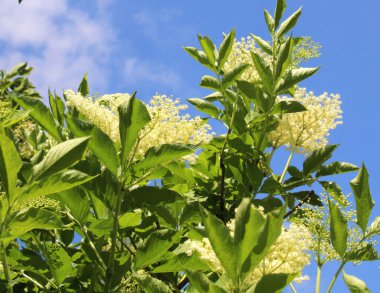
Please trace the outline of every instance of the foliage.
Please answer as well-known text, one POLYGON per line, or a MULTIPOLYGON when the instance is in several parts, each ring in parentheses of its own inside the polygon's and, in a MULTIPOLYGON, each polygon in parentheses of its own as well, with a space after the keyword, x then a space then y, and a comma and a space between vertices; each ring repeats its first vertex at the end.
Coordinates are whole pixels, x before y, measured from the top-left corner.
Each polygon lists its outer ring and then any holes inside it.
MULTIPOLYGON (((315 74, 319 69, 300 67, 302 63, 318 55, 318 46, 307 38, 297 38, 290 34, 301 14, 301 8, 283 21, 286 0, 278 0, 273 17, 266 9, 264 16, 272 40, 267 41, 256 35, 238 42, 234 30, 225 35, 219 47, 208 36, 198 36, 200 48, 184 47, 185 51, 211 72, 201 78, 200 86, 212 91, 207 97, 188 100, 205 118, 181 116, 178 102, 164 96, 156 96, 149 106, 136 98, 136 94, 115 94, 92 99, 86 75, 77 91, 65 90, 63 97, 49 91, 49 107, 44 104, 27 78, 30 69, 25 63, 0 76, 0 101, 4 106, 0 118, 0 168, 1 190, 0 213, 1 291, 16 292, 280 292, 294 281, 303 281, 302 271, 309 261, 308 251, 312 252, 318 264, 316 291, 319 292, 322 267, 330 260, 340 260, 340 266, 329 286, 329 293, 346 263, 379 260, 374 238, 380 234, 379 216, 369 225, 374 203, 370 192, 368 171, 363 163, 361 168, 347 162, 329 161, 338 145, 327 144, 328 132, 341 122, 340 100, 337 95, 316 95, 298 87, 299 83, 315 74), (331 176, 358 170, 358 175, 350 182, 357 209, 352 211, 343 192, 331 176), (272 158, 283 144, 289 151, 289 157, 281 174, 276 174, 272 158), (226 134, 210 136, 207 119, 214 119, 226 127, 226 134), (306 156, 301 167, 290 165, 296 152, 306 156), (29 123, 28 130, 19 132, 19 123, 29 123), (324 188, 325 197, 318 196, 314 188, 324 188)), ((343 272, 344 280, 351 292, 370 292, 364 282, 343 272)))

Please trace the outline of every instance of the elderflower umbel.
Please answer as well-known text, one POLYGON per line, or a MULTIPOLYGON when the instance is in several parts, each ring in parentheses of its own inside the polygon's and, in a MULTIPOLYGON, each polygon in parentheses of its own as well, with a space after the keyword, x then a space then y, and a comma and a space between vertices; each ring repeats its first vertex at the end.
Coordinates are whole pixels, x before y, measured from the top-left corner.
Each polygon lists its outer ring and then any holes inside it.
POLYGON ((295 101, 304 105, 307 110, 302 112, 284 114, 280 119, 279 126, 269 134, 269 138, 275 148, 285 144, 290 149, 294 150, 299 153, 308 153, 325 146, 328 142, 327 138, 330 130, 335 128, 338 124, 342 124, 342 114, 340 96, 336 94, 331 94, 325 93, 317 97, 313 92, 307 92, 305 88, 298 88, 295 93, 294 97, 279 97, 277 101, 295 101))
MULTIPOLYGON (((324 191, 321 195, 321 199, 324 204, 324 206, 319 207, 306 204, 301 208, 301 213, 296 213, 296 217, 294 217, 292 221, 307 228, 311 234, 313 240, 311 243, 310 249, 314 255, 316 260, 323 264, 328 261, 335 261, 333 260, 342 261, 341 257, 335 250, 330 241, 330 221, 328 209, 328 196, 324 191)), ((347 200, 349 194, 340 200, 345 205, 343 206, 337 203, 343 217, 348 224, 348 228, 347 251, 363 248, 370 244, 376 246, 377 242, 373 239, 368 239, 365 241, 361 242, 362 236, 362 232, 355 222, 356 222, 356 211, 351 202, 347 200)), ((335 200, 331 199, 329 200, 333 201, 335 200)))
MULTIPOLYGON (((245 290, 258 283, 263 276, 270 274, 296 274, 295 282, 301 282, 309 278, 306 276, 302 276, 302 271, 310 262, 310 257, 306 252, 311 245, 311 236, 308 230, 304 226, 291 223, 289 228, 283 227, 282 231, 279 237, 269 250, 268 253, 258 266, 246 277, 243 286, 245 290)), ((210 242, 206 237, 201 240, 188 240, 183 244, 186 248, 188 256, 192 255, 195 251, 199 255, 201 259, 208 263, 211 269, 220 275, 224 273, 222 266, 211 246, 210 242)), ((234 228, 234 219, 226 225, 230 230, 234 228)))
MULTIPOLYGON (((189 114, 181 115, 180 111, 187 109, 187 105, 180 105, 179 100, 163 95, 155 95, 146 106, 152 121, 148 123, 141 132, 139 144, 136 154, 137 158, 141 158, 147 150, 151 147, 163 144, 198 144, 209 141, 213 136, 209 133, 211 127, 199 117, 191 118, 189 114)), ((105 95, 95 100, 89 97, 84 97, 79 93, 75 93, 70 90, 66 90, 65 95, 67 100, 67 104, 74 107, 90 122, 97 126, 105 133, 116 143, 120 143, 119 128, 119 121, 117 109, 120 105, 124 103, 130 98, 130 94, 119 94, 105 95)), ((191 161, 192 157, 185 157, 191 161)))

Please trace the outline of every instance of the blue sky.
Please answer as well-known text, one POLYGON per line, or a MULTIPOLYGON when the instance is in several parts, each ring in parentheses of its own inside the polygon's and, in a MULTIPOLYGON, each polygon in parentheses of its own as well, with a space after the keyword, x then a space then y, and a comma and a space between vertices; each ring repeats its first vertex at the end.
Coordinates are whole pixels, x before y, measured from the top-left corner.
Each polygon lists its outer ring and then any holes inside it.
MULTIPOLYGON (((76 89, 84 73, 88 72, 92 93, 137 92, 140 98, 147 100, 156 92, 180 98, 199 97, 209 93, 198 86, 199 80, 206 71, 183 51, 182 46, 197 45, 196 34, 208 35, 219 44, 223 33, 235 27, 239 38, 252 33, 268 38, 263 17, 263 8, 273 11, 275 0, 238 1, 212 0, 195 1, 99 0, 85 1, 63 0, 46 1, 42 0, 25 0, 21 6, 14 0, 0 0, 0 68, 9 68, 21 61, 27 61, 36 69, 31 76, 41 93, 46 94, 48 86, 60 93, 65 88, 76 89)), ((293 35, 309 35, 322 45, 321 56, 309 65, 322 65, 321 71, 302 85, 317 93, 328 92, 341 94, 344 123, 331 133, 330 142, 341 144, 335 155, 335 159, 360 164, 364 160, 369 170, 373 197, 379 203, 374 210, 374 214, 380 215, 380 163, 378 127, 380 123, 379 107, 380 103, 378 68, 380 64, 378 54, 380 39, 378 16, 380 2, 376 0, 358 1, 333 1, 325 0, 313 1, 289 0, 287 15, 298 7, 303 5, 303 14, 293 35)), ((380 290, 378 280, 380 263, 358 267, 348 266, 347 272, 363 278, 374 293, 380 290)), ((340 177, 338 181, 346 193, 350 192, 348 182, 355 174, 340 177)), ((330 280, 336 266, 324 273, 323 289, 330 280)), ((312 292, 311 281, 301 286, 300 292, 312 292)), ((347 292, 340 278, 334 292, 347 292)), ((315 265, 307 270, 312 278, 315 274, 315 265)))

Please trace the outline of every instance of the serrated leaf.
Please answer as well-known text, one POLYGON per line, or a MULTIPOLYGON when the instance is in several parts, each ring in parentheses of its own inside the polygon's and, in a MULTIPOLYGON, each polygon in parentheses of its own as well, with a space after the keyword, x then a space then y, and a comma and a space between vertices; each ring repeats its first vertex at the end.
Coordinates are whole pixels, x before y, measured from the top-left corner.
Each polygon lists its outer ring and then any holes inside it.
POLYGON ((264 86, 269 94, 270 92, 271 94, 273 83, 273 78, 271 69, 269 65, 261 56, 252 51, 250 51, 254 65, 262 81, 264 86))
POLYGON ((140 130, 151 121, 150 115, 145 105, 135 97, 135 92, 126 102, 118 107, 119 119, 119 129, 121 144, 121 162, 123 167, 124 167, 129 158, 130 152, 134 148, 139 135, 140 130))
POLYGON ((15 96, 11 98, 13 98, 21 107, 30 112, 30 117, 39 124, 52 136, 58 141, 63 141, 62 135, 58 129, 58 126, 52 114, 49 110, 47 106, 39 99, 26 96, 20 97, 15 97, 15 96))
POLYGON ((88 199, 82 189, 77 187, 78 188, 73 188, 56 193, 53 197, 58 200, 73 217, 79 222, 83 224, 86 220, 90 213, 90 204, 88 199))
POLYGON ((284 73, 288 68, 291 62, 291 58, 292 56, 291 52, 292 46, 292 37, 289 37, 286 41, 286 42, 281 45, 279 51, 276 66, 275 80, 278 80, 284 73))
POLYGON ((285 92, 300 82, 309 77, 313 75, 318 71, 320 67, 315 67, 317 68, 299 68, 293 69, 286 71, 286 72, 283 78, 277 84, 275 90, 276 94, 279 94, 285 92))
POLYGON ((285 10, 286 8, 286 1, 284 0, 277 0, 275 11, 275 28, 276 30, 278 26, 285 10))
POLYGON ((212 70, 214 70, 213 66, 210 64, 207 55, 202 51, 201 51, 194 47, 184 47, 184 50, 191 56, 200 63, 208 68, 212 70))
POLYGON ((67 117, 66 122, 70 129, 76 137, 80 137, 91 136, 91 137, 88 143, 88 147, 105 167, 113 173, 116 177, 117 171, 119 165, 117 153, 113 141, 104 132, 97 127, 84 121, 71 117, 67 117))
POLYGON ((376 249, 372 244, 366 243, 361 246, 361 247, 354 250, 355 251, 349 251, 351 252, 347 255, 347 259, 351 261, 359 261, 357 262, 364 261, 376 261, 380 259, 380 257, 376 249))
POLYGON ((197 271, 185 270, 186 275, 189 277, 191 286, 193 286, 198 292, 217 293, 227 293, 224 289, 213 283, 207 278, 207 276, 202 273, 197 271))
POLYGON ((137 273, 133 274, 134 279, 138 282, 140 286, 144 288, 146 293, 171 293, 172 291, 164 282, 158 279, 154 278, 149 275, 145 273, 137 273))
POLYGON ((219 116, 219 112, 220 110, 213 104, 202 99, 198 98, 191 98, 186 100, 196 107, 196 109, 211 116, 213 118, 218 118, 219 116))
POLYGON ((206 54, 208 58, 209 62, 212 66, 215 66, 215 60, 216 62, 215 55, 215 46, 208 36, 204 36, 198 35, 198 40, 202 48, 206 54))
POLYGON ((1 238, 15 238, 24 234, 34 229, 59 229, 63 227, 63 223, 57 215, 56 213, 44 209, 34 208, 27 209, 23 209, 12 216, 7 224, 7 230, 1 238))
POLYGON ((289 113, 293 113, 302 112, 307 110, 300 102, 294 101, 280 101, 274 105, 272 112, 273 115, 277 114, 281 115, 289 113))
POLYGON ((333 151, 339 146, 337 145, 326 145, 328 146, 322 148, 315 151, 304 161, 303 166, 303 174, 308 175, 314 172, 319 170, 322 164, 331 158, 333 151))
POLYGON ((267 274, 269 275, 264 275, 257 284, 253 292, 256 293, 278 293, 282 292, 282 289, 286 287, 296 276, 295 274, 267 274))
POLYGON ((91 137, 83 137, 81 138, 77 138, 65 141, 51 148, 47 153, 43 160, 39 163, 33 167, 33 178, 36 179, 41 178, 45 178, 55 173, 65 169, 71 166, 81 159, 86 148, 88 141, 91 137))
POLYGON ((340 205, 345 206, 347 205, 346 200, 342 191, 342 190, 339 185, 335 182, 329 181, 331 182, 325 181, 319 181, 319 182, 329 195, 331 195, 335 201, 339 203, 340 205))
POLYGON ((268 99, 265 98, 260 88, 254 84, 246 81, 238 80, 236 82, 238 88, 241 92, 245 96, 252 101, 257 108, 266 113, 269 107, 268 99))
POLYGON ((355 276, 346 274, 344 270, 343 272, 343 277, 344 281, 351 293, 371 293, 370 289, 366 286, 365 282, 356 277, 355 276))
POLYGON ((269 32, 272 34, 274 33, 275 27, 274 20, 270 13, 265 9, 264 11, 264 15, 269 32))
POLYGON ((266 41, 261 38, 260 37, 253 34, 251 34, 252 37, 255 41, 260 47, 264 52, 270 55, 272 55, 272 48, 270 44, 266 41))
POLYGON ((45 242, 46 254, 47 259, 47 263, 53 276, 55 280, 59 286, 63 283, 65 279, 71 276, 75 273, 71 258, 65 250, 65 249, 58 245, 50 242, 45 242))
POLYGON ((220 46, 219 47, 218 68, 219 71, 221 71, 230 54, 235 38, 235 29, 231 30, 229 34, 225 36, 220 46))
POLYGON ((0 124, 0 170, 1 184, 7 194, 8 199, 15 196, 15 192, 17 181, 18 172, 19 172, 22 166, 22 162, 19 154, 11 138, 7 134, 5 128, 0 124))
POLYGON ((239 64, 238 66, 224 74, 222 81, 223 86, 226 88, 233 84, 234 81, 240 77, 247 68, 251 66, 250 64, 244 63, 243 64, 239 64))
POLYGON ((166 230, 159 230, 150 234, 150 235, 138 249, 136 252, 135 267, 136 270, 143 268, 155 263, 160 260, 161 256, 163 256, 174 243, 176 243, 180 236, 180 234, 174 231, 166 230))
POLYGON ((282 23, 281 24, 276 33, 278 38, 280 38, 289 31, 295 26, 302 12, 300 7, 299 9, 290 16, 282 23))
POLYGON ((208 88, 217 91, 219 91, 221 86, 219 82, 215 77, 207 75, 206 75, 201 78, 200 86, 203 87, 208 88))
POLYGON ((87 72, 83 77, 81 82, 78 88, 78 92, 81 93, 82 96, 85 97, 89 94, 89 87, 87 77, 87 72))
POLYGON ((140 161, 133 165, 135 169, 143 169, 147 170, 148 169, 171 161, 182 157, 194 152, 196 149, 196 147, 192 145, 172 144, 163 144, 156 147, 149 148, 145 154, 144 158, 140 161))
POLYGON ((361 230, 365 233, 370 216, 372 210, 374 206, 374 202, 371 195, 369 184, 369 178, 368 171, 363 163, 358 175, 354 179, 350 181, 350 185, 355 197, 357 217, 357 223, 361 230))
POLYGON ((330 234, 331 242, 334 248, 343 259, 347 249, 348 230, 347 226, 347 222, 344 218, 339 209, 333 202, 329 200, 330 227, 330 234))
POLYGON ((64 123, 64 117, 65 105, 61 98, 55 94, 54 95, 49 91, 48 93, 49 97, 49 104, 54 117, 59 123, 62 127, 64 123))
POLYGON ((339 162, 337 161, 330 164, 321 166, 320 170, 316 173, 317 178, 318 177, 323 176, 327 176, 332 175, 355 171, 359 169, 357 166, 350 163, 344 162, 339 162))
POLYGON ((237 276, 236 271, 236 259, 234 255, 233 240, 230 234, 229 230, 222 221, 202 207, 200 207, 202 218, 204 223, 208 238, 213 249, 220 262, 226 271, 227 274, 232 280, 236 280, 237 276))
POLYGON ((44 196, 64 191, 73 188, 91 180, 96 177, 88 176, 88 175, 76 170, 67 170, 59 172, 53 174, 48 177, 38 181, 34 181, 25 186, 21 188, 17 189, 16 198, 18 204, 22 203, 22 202, 37 198, 41 196, 44 196))

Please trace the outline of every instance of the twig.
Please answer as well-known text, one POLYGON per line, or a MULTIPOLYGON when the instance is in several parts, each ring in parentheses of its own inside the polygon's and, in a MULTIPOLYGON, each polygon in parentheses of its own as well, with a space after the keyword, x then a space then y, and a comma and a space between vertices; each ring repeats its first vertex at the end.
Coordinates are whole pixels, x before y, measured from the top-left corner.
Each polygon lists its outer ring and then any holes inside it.
POLYGON ((285 219, 292 215, 292 214, 306 202, 307 202, 312 195, 316 195, 315 194, 313 190, 309 192, 296 206, 287 213, 285 214, 283 218, 285 219))

